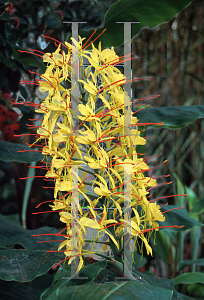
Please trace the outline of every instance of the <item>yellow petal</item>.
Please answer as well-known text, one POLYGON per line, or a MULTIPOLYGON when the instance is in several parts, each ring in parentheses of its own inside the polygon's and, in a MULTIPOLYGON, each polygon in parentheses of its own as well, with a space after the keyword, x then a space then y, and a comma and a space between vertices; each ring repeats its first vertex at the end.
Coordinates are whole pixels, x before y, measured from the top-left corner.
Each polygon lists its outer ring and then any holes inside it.
POLYGON ((84 217, 82 217, 79 222, 80 225, 93 228, 96 229, 100 229, 101 227, 96 220, 91 219, 84 217))
POLYGON ((151 256, 152 256, 152 249, 148 243, 146 238, 145 237, 141 237, 143 242, 144 242, 147 252, 147 254, 148 256, 150 252, 151 256))
POLYGON ((106 230, 105 229, 105 233, 109 235, 109 236, 112 240, 113 242, 116 246, 119 251, 119 246, 116 240, 111 233, 110 233, 106 230))
POLYGON ((84 83, 84 88, 91 94, 95 94, 97 92, 97 88, 96 87, 92 82, 87 79, 87 82, 86 82, 83 80, 77 80, 80 82, 84 83))

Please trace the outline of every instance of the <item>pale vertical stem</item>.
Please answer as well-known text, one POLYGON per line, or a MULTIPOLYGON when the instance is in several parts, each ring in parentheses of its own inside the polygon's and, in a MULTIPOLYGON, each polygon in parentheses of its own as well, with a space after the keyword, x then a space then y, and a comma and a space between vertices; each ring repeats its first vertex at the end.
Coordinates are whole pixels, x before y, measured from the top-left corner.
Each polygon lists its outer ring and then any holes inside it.
MULTIPOLYGON (((26 217, 27 209, 30 193, 32 186, 33 180, 34 182, 34 177, 32 178, 28 178, 26 181, 25 190, 24 192, 23 203, 21 217, 22 215, 22 225, 25 230, 26 228, 26 217)), ((29 168, 27 177, 35 176, 35 169, 33 168, 29 168)), ((33 162, 31 162, 31 167, 34 167, 36 163, 35 161, 33 162)))
MULTIPOLYGON (((132 77, 131 58, 132 41, 131 40, 131 22, 124 22, 124 75, 130 82, 125 83, 125 88, 127 95, 124 92, 124 134, 128 136, 132 136, 132 116, 131 111, 132 113, 131 104, 132 98, 131 81, 132 77), (129 55, 131 59, 127 59, 129 55)), ((125 179, 124 186, 124 233, 125 231, 124 240, 124 277, 122 278, 130 279, 128 274, 132 274, 132 267, 131 244, 131 166, 127 165, 124 169, 124 181, 125 179)), ((138 21, 133 23, 139 23, 138 21)))
POLYGON ((78 216, 79 202, 78 183, 78 166, 76 165, 72 165, 72 224, 71 228, 72 232, 71 241, 71 253, 73 253, 74 258, 71 263, 71 277, 75 276, 73 277, 76 279, 87 279, 87 277, 79 277, 79 273, 77 273, 77 271, 79 264, 79 227, 78 216))
MULTIPOLYGON (((71 228, 72 232, 71 243, 71 250, 74 256, 75 255, 76 255, 74 260, 72 261, 71 266, 71 276, 74 276, 76 274, 79 264, 79 238, 78 231, 79 233, 78 214, 79 201, 78 196, 78 170, 77 166, 73 165, 72 168, 72 224, 71 228)), ((77 44, 77 49, 75 46, 72 40, 72 51, 71 64, 72 68, 71 87, 71 93, 75 99, 75 101, 72 101, 72 107, 73 111, 77 107, 78 107, 79 102, 77 99, 79 98, 78 77, 79 71, 78 50, 78 46, 77 44), (73 105, 75 106, 73 109, 73 105)), ((78 23, 73 21, 72 26, 72 38, 74 38, 77 42, 78 43, 78 23)), ((71 129, 72 134, 74 129, 74 124, 72 124, 71 129)), ((78 119, 76 117, 76 123, 78 123, 78 119)), ((78 124, 75 125, 78 126, 78 124)))
POLYGON ((131 232, 132 234, 131 225, 131 176, 131 165, 125 165, 124 170, 124 209, 127 209, 125 213, 124 214, 124 231, 125 229, 126 233, 124 236, 124 277, 126 277, 127 269, 132 275, 132 264, 131 245, 131 232))
MULTIPOLYGON (((80 96, 78 84, 79 74, 79 62, 78 47, 77 45, 77 49, 72 41, 72 51, 71 64, 72 68, 71 87, 71 94, 74 99, 73 100, 75 101, 72 101, 72 109, 76 111, 77 106, 78 108, 79 100, 79 94, 80 96)), ((72 38, 74 38, 78 43, 78 22, 73 22, 72 25, 72 38)), ((73 123, 71 127, 71 130, 74 130, 74 126, 76 129, 79 125, 79 122, 77 118, 76 117, 75 123, 75 127, 73 123)))
MULTIPOLYGON (((126 90, 129 97, 126 97, 124 93, 124 134, 131 137, 132 133, 131 124, 132 124, 131 119, 132 118, 131 111, 131 97, 132 99, 131 81, 126 83, 125 84, 125 90, 126 90)), ((128 56, 125 55, 130 55, 131 51, 131 23, 129 22, 124 22, 124 61, 128 56)), ((131 59, 129 59, 125 61, 124 62, 124 75, 129 81, 132 77, 131 60, 131 59)))
MULTIPOLYGON (((86 279, 88 277, 79 277, 79 274, 75 275, 77 271, 79 264, 79 234, 78 211, 79 205, 78 182, 78 166, 72 164, 72 224, 71 228, 72 232, 71 243, 71 251, 75 257, 71 264, 71 276, 75 276, 75 278, 86 279)), ((71 85, 71 97, 73 97, 72 106, 72 110, 76 110, 78 108, 79 100, 79 94, 80 96, 78 84, 79 74, 79 61, 78 44, 76 47, 72 41, 72 49, 71 64, 72 68, 71 85)), ((72 36, 76 41, 78 43, 78 26, 78 22, 72 22, 72 36)), ((78 128, 79 122, 76 117, 75 126, 72 122, 71 129, 71 133, 73 135, 74 127, 78 128)))
POLYGON ((124 168, 124 272, 123 277, 117 277, 117 279, 130 279, 129 275, 132 274, 132 265, 131 244, 131 195, 131 166, 129 165, 125 165, 124 168))
POLYGON ((71 202, 72 210, 72 224, 71 228, 72 232, 71 243, 71 250, 75 258, 72 262, 71 267, 71 276, 73 276, 76 274, 79 263, 79 238, 78 231, 79 233, 78 214, 79 203, 78 196, 78 167, 74 165, 72 165, 72 204, 71 202))

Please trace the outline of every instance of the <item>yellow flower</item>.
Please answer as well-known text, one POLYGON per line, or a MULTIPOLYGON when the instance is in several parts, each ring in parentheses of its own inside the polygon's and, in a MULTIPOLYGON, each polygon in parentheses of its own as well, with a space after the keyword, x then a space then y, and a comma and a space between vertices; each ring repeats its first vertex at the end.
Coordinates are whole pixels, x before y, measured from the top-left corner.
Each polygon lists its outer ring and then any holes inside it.
POLYGON ((124 104, 131 101, 123 86, 127 80, 115 65, 120 59, 115 53, 114 48, 101 50, 101 42, 97 50, 92 43, 92 51, 83 50, 82 44, 83 40, 80 36, 78 41, 72 40, 72 45, 65 42, 68 53, 62 52, 60 44, 54 53, 45 53, 43 60, 47 65, 47 69, 38 82, 40 91, 48 95, 35 112, 43 114, 43 120, 41 126, 37 129, 38 140, 43 140, 42 154, 51 157, 46 166, 48 170, 45 177, 53 179, 55 184, 54 191, 55 202, 50 206, 54 212, 58 209, 61 222, 65 223, 66 229, 65 239, 60 245, 58 251, 65 247, 65 255, 69 265, 75 258, 72 251, 72 223, 75 222, 78 226, 79 247, 78 251, 79 261, 78 272, 83 266, 83 255, 89 253, 83 247, 85 243, 84 236, 88 227, 107 234, 112 246, 118 251, 122 238, 121 234, 124 227, 124 212, 122 208, 124 204, 124 197, 130 198, 133 216, 128 222, 128 231, 132 233, 132 237, 139 237, 145 245, 148 253, 153 254, 148 242, 148 237, 144 234, 153 230, 157 225, 157 221, 164 221, 165 217, 161 213, 159 204, 148 202, 149 187, 157 185, 156 179, 143 175, 149 168, 144 159, 137 155, 137 145, 146 145, 146 140, 141 136, 137 126, 138 120, 132 113, 130 122, 133 127, 131 136, 126 136, 124 128, 124 104), (92 66, 85 69, 77 83, 80 91, 80 98, 82 102, 78 105, 78 112, 71 110, 71 103, 75 100, 70 88, 66 88, 66 81, 70 81, 72 76, 77 78, 77 74, 72 74, 71 62, 71 54, 77 50, 82 70, 83 58, 87 58, 92 66), (94 172, 83 166, 78 168, 83 173, 77 176, 78 192, 81 197, 77 215, 74 220, 71 213, 72 203, 73 175, 77 175, 72 170, 73 166, 80 166, 82 163, 89 166, 94 172), (129 195, 124 194, 124 166, 130 166, 129 173, 131 180, 131 191, 129 195), (96 111, 96 102, 100 98, 104 105, 96 111), (74 132, 71 126, 76 119, 80 125, 74 132), (92 182, 93 193, 86 191, 86 186, 92 182), (82 209, 81 201, 86 201, 88 211, 82 209), (96 179, 87 181, 90 174, 96 179), (100 203, 100 210, 95 209, 100 203))

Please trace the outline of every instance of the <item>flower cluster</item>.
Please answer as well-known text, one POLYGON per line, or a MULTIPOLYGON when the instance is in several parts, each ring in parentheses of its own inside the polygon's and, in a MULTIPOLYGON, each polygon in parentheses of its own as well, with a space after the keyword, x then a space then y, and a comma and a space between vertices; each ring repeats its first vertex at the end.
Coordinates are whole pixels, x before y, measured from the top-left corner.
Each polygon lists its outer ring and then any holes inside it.
POLYGON ((109 240, 104 243, 103 252, 109 244, 114 253, 118 253, 123 246, 124 226, 124 197, 126 196, 130 199, 132 212, 129 224, 131 228, 131 238, 136 241, 140 239, 145 246, 148 254, 153 254, 148 241, 151 232, 160 228, 157 222, 166 220, 155 201, 148 201, 150 187, 158 186, 155 178, 145 176, 146 172, 152 173, 147 163, 150 158, 136 152, 136 146, 146 144, 146 139, 140 136, 139 126, 144 124, 139 123, 135 113, 131 113, 131 136, 126 135, 124 128, 124 104, 127 99, 131 102, 127 93, 124 88, 124 84, 128 81, 116 66, 124 59, 117 56, 113 48, 102 50, 100 42, 97 50, 92 43, 92 51, 86 51, 88 41, 82 46, 83 40, 80 36, 78 42, 72 38, 72 44, 57 42, 56 52, 43 54, 43 61, 48 64, 46 70, 35 83, 39 86, 39 90, 47 95, 43 102, 37 106, 36 112, 42 114, 43 118, 42 123, 37 130, 37 141, 41 142, 42 152, 48 159, 46 163, 47 172, 45 178, 54 180, 55 186, 53 203, 51 207, 53 211, 59 211, 60 219, 65 225, 65 229, 58 234, 64 239, 57 251, 63 251, 69 264, 77 257, 72 251, 72 231, 73 217, 72 212, 73 176, 77 177, 78 192, 81 198, 79 202, 78 213, 76 220, 78 227, 79 247, 78 252, 79 260, 78 271, 83 267, 83 256, 91 252, 84 249, 86 232, 88 227, 96 229, 99 234, 103 233, 107 234, 109 240), (71 78, 78 75, 73 74, 71 59, 73 51, 78 51, 79 63, 79 77, 77 84, 80 92, 78 110, 72 110, 72 101, 76 100, 70 87, 71 78), (131 179, 131 190, 128 196, 124 194, 125 166, 129 166, 129 175, 131 179), (84 69, 83 64, 84 57, 88 59, 90 66, 84 69), (99 98, 104 104, 96 110, 96 103, 99 98), (93 193, 87 191, 87 185, 92 185, 93 193), (76 120, 80 124, 75 130, 73 125, 76 120), (94 176, 95 180, 89 181, 90 174, 94 176), (88 165, 93 171, 86 168, 81 165, 88 165), (67 54, 62 48, 62 44, 66 49, 67 54), (76 171, 77 167, 81 176, 76 171))

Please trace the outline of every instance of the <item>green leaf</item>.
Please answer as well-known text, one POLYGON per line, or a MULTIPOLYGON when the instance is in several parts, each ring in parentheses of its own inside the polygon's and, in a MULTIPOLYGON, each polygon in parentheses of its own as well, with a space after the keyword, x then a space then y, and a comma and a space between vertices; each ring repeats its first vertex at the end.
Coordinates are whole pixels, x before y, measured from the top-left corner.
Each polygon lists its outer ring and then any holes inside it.
POLYGON ((194 300, 196 299, 183 294, 177 293, 177 297, 176 300, 194 300))
MULTIPOLYGON (((201 227, 195 226, 190 230, 190 241, 192 246, 193 244, 193 247, 191 247, 191 260, 197 260, 197 258, 199 254, 200 245, 199 242, 201 234, 201 227)), ((195 272, 196 270, 196 264, 193 264, 191 267, 191 272, 195 272)), ((196 217, 193 219, 198 220, 196 217)))
POLYGON ((193 227, 194 226, 199 226, 203 225, 199 222, 191 218, 185 208, 177 209, 181 206, 166 205, 161 207, 161 212, 163 212, 165 217, 166 218, 164 222, 157 222, 161 225, 159 226, 172 226, 176 225, 179 226, 183 226, 184 224, 184 227, 180 228, 175 228, 177 227, 172 228, 168 228, 168 230, 175 231, 181 231, 186 230, 193 227), (167 211, 171 209, 174 209, 170 211, 167 211))
POLYGON ((0 280, 0 299, 3 300, 33 300, 39 300, 41 295, 43 291, 51 285, 54 275, 55 274, 51 274, 47 273, 46 274, 36 278, 32 281, 24 283, 15 281, 8 281, 0 280))
POLYGON ((132 274, 136 273, 136 275, 139 275, 145 282, 150 284, 156 287, 158 287, 170 290, 171 291, 173 291, 172 300, 176 300, 177 298, 177 292, 174 285, 174 281, 171 279, 160 279, 151 275, 146 274, 136 271, 132 274))
POLYGON ((136 269, 138 269, 144 266, 147 262, 147 258, 143 256, 136 251, 134 251, 134 261, 132 261, 132 266, 136 269))
POLYGON ((198 197, 197 200, 198 198, 198 202, 196 203, 195 204, 192 208, 191 213, 193 214, 195 213, 196 215, 200 214, 204 212, 204 198, 203 198, 199 201, 198 197))
POLYGON ((16 245, 19 245, 28 250, 50 250, 51 248, 59 246, 59 242, 47 242, 53 240, 59 240, 59 236, 56 234, 61 230, 56 228, 48 227, 43 227, 33 230, 29 230, 23 229, 21 225, 13 220, 7 216, 7 217, 0 215, 0 249, 12 248, 16 245), (31 235, 39 235, 43 234, 42 236, 35 237, 31 235), (43 243, 39 243, 37 242, 48 241, 43 243), (53 233, 57 235, 49 235, 53 233))
POLYGON ((165 107, 149 108, 141 110, 134 115, 139 119, 139 123, 159 123, 164 122, 164 124, 160 126, 154 125, 150 125, 153 126, 160 127, 164 127, 172 129, 178 129, 195 122, 198 118, 204 118, 204 106, 202 105, 192 105, 188 106, 183 106, 165 107))
MULTIPOLYGON (((124 23, 119 24, 115 22, 131 22, 139 21, 139 24, 132 24, 132 37, 134 37, 142 28, 146 27, 153 28, 160 24, 167 22, 170 20, 193 1, 187 0, 165 0, 167 1, 159 0, 156 1, 152 0, 119 0, 110 7, 105 16, 103 28, 98 28, 92 39, 92 40, 100 34, 106 28, 107 30, 98 38, 94 44, 97 48, 100 40, 102 43, 102 47, 105 48, 113 46, 116 47, 122 45, 124 42, 124 23)), ((89 38, 94 31, 94 30, 87 31, 83 30, 79 30, 79 36, 89 38)), ((69 41, 71 34, 66 40, 69 41)))
POLYGON ((178 284, 183 283, 181 284, 186 284, 203 283, 204 285, 204 273, 198 272, 194 272, 190 273, 185 273, 180 275, 175 278, 174 279, 175 285, 178 284))
POLYGON ((26 282, 31 281, 37 277, 42 275, 48 272, 53 266, 61 261, 65 256, 61 253, 55 252, 51 253, 41 250, 35 250, 31 251, 27 250, 22 250, 8 249, 6 250, 0 250, 0 279, 4 280, 9 281, 13 280, 21 282, 26 282))
POLYGON ((195 297, 200 297, 200 299, 204 299, 204 285, 199 283, 194 283, 196 284, 188 285, 187 289, 189 294, 195 293, 193 294, 197 296, 195 297))
POLYGON ((125 281, 112 282, 114 281, 103 284, 88 284, 71 286, 65 282, 62 287, 57 289, 53 288, 54 290, 52 294, 48 295, 44 292, 41 296, 41 300, 52 300, 56 299, 60 300, 62 299, 77 300, 86 299, 109 300, 121 300, 125 299, 132 300, 149 300, 147 299, 156 300, 168 300, 172 299, 173 291, 149 284, 138 281, 125 281))
POLYGON ((194 210, 194 206, 195 206, 198 201, 199 203, 199 199, 195 192, 190 188, 186 186, 185 188, 186 190, 189 207, 190 212, 193 208, 193 211, 197 212, 194 210))
POLYGON ((150 240, 151 246, 153 249, 153 253, 155 253, 159 256, 158 257, 162 258, 162 259, 167 266, 168 264, 168 257, 170 254, 170 249, 169 244, 170 244, 169 240, 169 236, 167 235, 165 230, 160 230, 154 233, 156 237, 154 242, 154 237, 153 233, 150 237, 150 240))
POLYGON ((38 161, 43 159, 43 155, 41 153, 33 151, 27 151, 28 150, 32 150, 29 146, 20 144, 16 144, 11 142, 7 142, 2 140, 0 140, 0 160, 7 162, 17 161, 18 162, 25 163, 29 163, 34 161, 38 161), (18 152, 20 151, 24 151, 26 150, 26 152, 18 152))
MULTIPOLYGON (((185 192, 184 187, 182 183, 176 173, 173 173, 174 176, 176 180, 177 188, 177 193, 180 195, 184 194, 185 192)), ((177 197, 176 198, 176 202, 175 204, 179 206, 185 205, 184 204, 184 196, 179 196, 177 197)))
MULTIPOLYGON (((70 266, 66 266, 64 265, 60 267, 55 276, 52 284, 51 287, 46 290, 41 296, 41 300, 48 299, 56 299, 56 298, 61 290, 66 289, 69 287, 70 290, 72 286, 76 286, 74 285, 80 286, 84 284, 90 283, 97 277, 100 272, 100 271, 105 269, 107 265, 107 260, 103 260, 92 264, 90 264, 81 269, 77 276, 80 278, 75 278, 75 276, 71 276, 71 270, 70 266)), ((85 298, 83 297, 83 299, 87 299, 85 298)), ((90 286, 93 287, 93 285, 90 286)))
POLYGON ((193 260, 189 260, 181 261, 179 264, 179 269, 181 269, 188 265, 192 265, 193 264, 197 265, 204 266, 204 258, 198 258, 200 259, 193 260))

